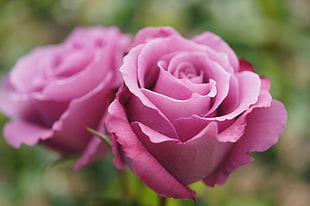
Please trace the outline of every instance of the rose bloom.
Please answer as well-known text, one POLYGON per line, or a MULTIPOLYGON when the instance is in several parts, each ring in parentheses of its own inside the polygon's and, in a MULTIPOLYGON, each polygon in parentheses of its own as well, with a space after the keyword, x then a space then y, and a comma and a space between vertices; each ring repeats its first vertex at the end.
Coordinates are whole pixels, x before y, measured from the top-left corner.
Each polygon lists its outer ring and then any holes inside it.
POLYGON ((283 104, 273 99, 269 92, 270 84, 269 80, 256 74, 251 65, 244 60, 238 58, 231 48, 220 38, 212 33, 206 32, 190 40, 185 39, 171 28, 167 27, 159 28, 146 28, 140 31, 136 36, 134 44, 124 60, 121 70, 125 84, 119 91, 116 98, 109 107, 108 114, 108 129, 113 135, 114 164, 119 168, 129 165, 136 175, 149 187, 160 195, 180 199, 196 198, 195 192, 190 189, 188 185, 200 180, 211 186, 224 183, 231 172, 253 160, 247 153, 255 151, 265 151, 277 142, 280 134, 286 126, 287 115, 283 104))
POLYGON ((106 132, 104 126, 99 127, 101 119, 106 115, 107 107, 114 97, 116 89, 123 83, 119 70, 125 51, 130 43, 130 38, 115 27, 82 27, 77 29, 61 44, 42 47, 35 49, 25 56, 19 59, 14 67, 8 75, 4 77, 0 93, 0 107, 2 112, 12 119, 4 126, 4 139, 12 146, 18 148, 22 144, 33 145, 40 143, 65 155, 84 153, 75 167, 78 168, 102 156, 106 149, 98 138, 87 131, 85 127, 97 129, 102 133, 106 132))

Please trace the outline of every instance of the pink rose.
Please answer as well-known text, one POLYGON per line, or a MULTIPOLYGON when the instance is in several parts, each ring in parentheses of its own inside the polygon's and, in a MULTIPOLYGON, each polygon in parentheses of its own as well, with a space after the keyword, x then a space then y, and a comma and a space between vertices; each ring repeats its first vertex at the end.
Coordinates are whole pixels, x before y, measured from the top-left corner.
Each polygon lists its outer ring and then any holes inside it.
POLYGON ((206 32, 190 40, 185 39, 172 28, 147 28, 140 31, 136 36, 134 46, 125 58, 121 70, 125 84, 108 109, 108 129, 113 135, 113 151, 115 155, 114 163, 118 168, 122 168, 127 164, 145 184, 160 195, 180 199, 196 198, 195 194, 187 185, 202 180, 208 185, 223 184, 231 172, 253 160, 247 153, 255 151, 265 151, 277 142, 280 134, 286 126, 287 115, 284 106, 280 102, 273 100, 269 92, 270 83, 268 79, 260 77, 247 61, 238 58, 230 47, 220 38, 214 34, 206 32))
POLYGON ((125 51, 130 43, 129 36, 122 34, 116 27, 105 28, 99 27, 91 28, 78 28, 61 44, 38 48, 20 59, 9 74, 4 78, 0 95, 0 107, 2 112, 12 119, 4 128, 4 137, 9 144, 17 148, 22 144, 33 145, 39 143, 65 154, 78 154, 84 151, 84 155, 76 166, 78 168, 96 159, 104 153, 105 149, 101 144, 100 140, 92 136, 84 127, 89 127, 105 133, 105 127, 98 128, 102 117, 105 116, 107 107, 114 97, 115 90, 123 83, 119 70, 125 51))

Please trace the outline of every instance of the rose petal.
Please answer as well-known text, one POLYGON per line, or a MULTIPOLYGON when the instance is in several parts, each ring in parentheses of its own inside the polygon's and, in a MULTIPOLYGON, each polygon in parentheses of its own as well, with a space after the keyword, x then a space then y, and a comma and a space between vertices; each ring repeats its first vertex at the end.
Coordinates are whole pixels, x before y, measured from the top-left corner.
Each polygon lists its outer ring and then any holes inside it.
POLYGON ((183 185, 172 176, 146 149, 141 143, 137 137, 133 132, 127 120, 126 115, 119 101, 115 100, 109 107, 108 125, 109 130, 112 134, 118 144, 120 144, 129 162, 132 169, 139 178, 149 187, 157 193, 163 196, 176 198, 181 199, 187 199, 191 198, 196 199, 195 193, 187 187, 183 185))
POLYGON ((60 100, 76 98, 85 94, 89 91, 93 89, 102 81, 108 76, 114 75, 109 69, 102 69, 102 65, 106 65, 105 58, 100 57, 101 53, 98 53, 94 61, 90 64, 84 70, 79 73, 74 75, 69 78, 62 79, 54 81, 48 82, 43 91, 38 95, 42 96, 46 96, 52 99, 60 100))
POLYGON ((140 44, 146 43, 151 40, 157 38, 163 38, 168 37, 173 35, 180 36, 180 34, 172 28, 170 27, 157 27, 159 28, 151 27, 147 27, 141 30, 136 34, 134 42, 131 47, 132 48, 140 44))
POLYGON ((191 97, 189 99, 185 100, 179 100, 173 99, 163 95, 150 91, 151 90, 142 89, 142 91, 145 95, 164 115, 173 123, 179 118, 184 117, 184 118, 189 117, 193 115, 204 116, 209 111, 211 98, 208 96, 202 96, 195 93, 193 93, 191 97))
POLYGON ((44 142, 44 144, 54 149, 66 154, 82 152, 89 141, 92 135, 84 127, 97 128, 98 123, 104 114, 101 112, 104 112, 108 106, 113 97, 113 95, 110 90, 111 89, 105 87, 110 80, 107 76, 105 81, 101 82, 94 90, 79 98, 73 99, 66 111, 62 115, 58 121, 54 123, 53 128, 55 132, 55 137, 52 139, 44 142))
POLYGON ((211 120, 216 120, 220 121, 232 119, 239 115, 241 113, 246 110, 253 104, 257 102, 259 96, 261 85, 260 79, 258 75, 252 72, 249 72, 245 71, 243 72, 235 75, 238 79, 239 87, 239 94, 238 96, 240 101, 238 107, 233 110, 229 113, 225 115, 224 111, 231 111, 231 109, 229 108, 221 108, 221 114, 223 111, 224 115, 216 117, 212 117, 208 119, 211 120))
MULTIPOLYGON (((224 41, 218 36, 210 32, 204 32, 203 34, 199 35, 192 39, 195 42, 199 44, 202 44, 206 45, 216 51, 219 52, 226 54, 232 67, 236 72, 239 68, 239 62, 237 57, 235 53, 225 41, 224 41)), ((231 73, 230 66, 227 65, 223 67, 230 69, 227 71, 230 71, 231 73)))
POLYGON ((19 120, 15 120, 17 121, 13 121, 6 124, 3 131, 5 140, 12 146, 16 148, 20 148, 21 144, 25 144, 31 146, 35 145, 36 144, 41 140, 45 140, 52 137, 54 132, 47 128, 42 127, 38 125, 23 121, 19 120))
MULTIPOLYGON (((196 44, 190 41, 178 36, 170 36, 172 37, 161 39, 155 39, 151 41, 144 45, 142 50, 139 52, 138 56, 137 67, 135 67, 136 71, 138 75, 138 81, 141 87, 146 88, 150 88, 156 79, 158 72, 156 68, 159 61, 163 57, 169 54, 178 52, 182 52, 199 51, 203 49, 196 44)), ((126 61, 125 63, 124 65, 126 65, 126 61)))
POLYGON ((180 100, 184 100, 190 98, 193 92, 195 92, 202 95, 208 95, 209 92, 214 92, 215 88, 214 81, 209 84, 210 83, 199 84, 195 84, 185 80, 186 79, 177 79, 176 77, 172 76, 170 72, 163 70, 165 69, 160 68, 156 83, 152 91, 159 93, 172 98, 180 100))
POLYGON ((224 184, 230 173, 236 169, 254 160, 248 153, 256 151, 256 152, 260 152, 264 151, 268 149, 277 142, 280 135, 284 129, 286 125, 287 118, 287 114, 285 108, 282 103, 272 99, 272 103, 271 107, 254 109, 247 117, 247 126, 244 134, 236 144, 233 149, 229 157, 214 174, 208 177, 204 180, 208 185, 212 186, 215 184, 224 184))
MULTIPOLYGON (((162 133, 168 136, 174 137, 178 137, 177 133, 172 124, 167 118, 165 115, 164 117, 162 113, 155 105, 151 108, 144 105, 143 104, 140 99, 139 99, 134 96, 133 96, 129 99, 125 100, 127 107, 131 109, 126 113, 128 113, 129 121, 137 121, 141 122, 162 133)), ((123 95, 122 96, 126 95, 127 91, 128 90, 123 90, 117 95, 119 96, 123 95)))
POLYGON ((226 156, 230 149, 232 144, 226 144, 218 142, 215 138, 217 134, 216 128, 216 124, 210 124, 194 137, 186 142, 181 142, 177 140, 171 140, 159 133, 140 123, 136 122, 132 124, 134 131, 149 153, 160 162, 162 166, 168 170, 174 177, 184 185, 187 185, 205 178, 215 170, 226 156))
POLYGON ((46 82, 46 80, 42 74, 44 69, 50 67, 49 62, 50 64, 50 57, 53 52, 58 50, 57 46, 48 46, 44 47, 40 47, 35 49, 28 54, 20 58, 12 69, 10 73, 10 80, 16 89, 17 90, 22 92, 33 91, 41 88, 46 82))

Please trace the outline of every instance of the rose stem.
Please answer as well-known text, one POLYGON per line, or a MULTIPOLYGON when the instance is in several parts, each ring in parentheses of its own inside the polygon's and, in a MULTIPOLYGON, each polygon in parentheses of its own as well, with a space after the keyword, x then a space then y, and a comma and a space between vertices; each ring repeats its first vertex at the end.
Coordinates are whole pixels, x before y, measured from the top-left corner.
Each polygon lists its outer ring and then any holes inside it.
POLYGON ((126 170, 126 167, 125 169, 119 170, 119 179, 121 187, 121 197, 123 202, 127 202, 128 198, 128 178, 126 170))
POLYGON ((166 206, 167 200, 167 198, 162 196, 159 196, 159 206, 166 206))

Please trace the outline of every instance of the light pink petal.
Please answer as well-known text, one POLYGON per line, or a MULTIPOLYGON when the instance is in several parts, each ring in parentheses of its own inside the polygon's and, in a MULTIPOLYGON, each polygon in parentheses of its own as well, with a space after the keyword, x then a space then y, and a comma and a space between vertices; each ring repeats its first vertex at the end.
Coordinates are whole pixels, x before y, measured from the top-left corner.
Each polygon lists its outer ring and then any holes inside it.
POLYGON ((135 37, 134 43, 132 44, 131 48, 137 46, 137 45, 146 43, 151 40, 157 38, 163 38, 168 37, 173 35, 180 36, 180 34, 172 28, 170 27, 156 27, 158 28, 152 27, 146 27, 138 32, 135 37))
POLYGON ((239 62, 237 57, 235 53, 225 41, 218 36, 210 32, 204 32, 204 33, 199 35, 194 38, 193 39, 194 42, 201 44, 206 45, 216 51, 222 53, 226 54, 228 58, 231 65, 234 69, 236 72, 239 68, 239 62))
MULTIPOLYGON (((145 106, 141 101, 141 100, 134 96, 131 96, 130 99, 126 100, 128 108, 130 108, 127 112, 129 119, 129 121, 137 121, 141 122, 158 131, 168 136, 176 137, 178 136, 172 124, 167 118, 167 117, 163 115, 161 111, 155 106, 152 108, 145 106)), ((132 95, 125 89, 122 91, 117 95, 121 95, 125 96, 128 95, 132 95)))
POLYGON ((0 88, 0 106, 1 112, 12 118, 28 119, 33 116, 35 112, 35 108, 33 107, 33 103, 28 95, 18 93, 13 86, 8 76, 5 76, 2 80, 2 84, 0 88))
POLYGON ((160 60, 166 56, 171 54, 175 54, 181 52, 201 51, 205 49, 190 41, 178 36, 172 36, 168 38, 159 39, 155 39, 149 42, 143 46, 143 48, 139 54, 136 70, 137 70, 137 78, 139 83, 141 87, 149 87, 157 77, 158 71, 157 67, 160 60))
MULTIPOLYGON (((246 71, 248 71, 256 73, 256 72, 251 63, 250 63, 244 59, 242 58, 240 58, 239 61, 240 69, 239 67, 239 72, 246 71)), ((270 89, 271 84, 269 79, 264 77, 260 76, 261 80, 261 87, 264 91, 265 90, 269 91, 270 89)))
POLYGON ((130 166, 136 175, 149 187, 157 193, 163 196, 176 198, 179 199, 187 199, 191 198, 196 199, 195 193, 187 187, 182 184, 171 175, 149 152, 141 143, 138 138, 132 130, 129 124, 125 113, 122 106, 117 99, 109 106, 108 126, 109 130, 113 135, 115 139, 114 141, 119 144, 127 159, 130 166))
POLYGON ((69 46, 76 48, 80 48, 93 50, 101 53, 100 58, 105 60, 101 66, 101 69, 105 70, 109 70, 113 75, 113 80, 110 84, 111 88, 117 88, 121 85, 123 81, 120 72, 118 71, 123 61, 123 57, 129 46, 131 41, 130 35, 125 34, 121 32, 119 28, 114 26, 110 27, 94 26, 96 27, 79 27, 75 29, 67 39, 65 43, 69 46), (84 40, 87 39, 87 41, 84 40))
MULTIPOLYGON (((113 93, 108 88, 104 88, 107 82, 103 81, 98 87, 84 96, 83 97, 72 100, 68 108, 58 121, 54 123, 53 128, 55 132, 55 137, 43 143, 48 146, 65 154, 76 153, 81 153, 85 148, 89 141, 92 136, 84 127, 97 128, 101 119, 105 113, 107 109, 108 105, 111 101, 113 97, 113 93)), ((105 79, 107 81, 110 79, 105 79)))
POLYGON ((67 38, 65 42, 67 45, 72 46, 76 48, 80 48, 84 47, 95 48, 105 47, 109 45, 113 45, 114 43, 125 46, 125 47, 129 46, 130 40, 130 36, 122 33, 118 27, 110 26, 112 27, 93 26, 91 27, 79 27, 74 30, 67 38), (87 39, 87 41, 84 40, 87 39))
POLYGON ((31 146, 35 145, 36 144, 41 140, 45 140, 52 137, 54 132, 47 128, 42 127, 38 125, 23 121, 19 120, 15 120, 6 124, 3 131, 5 140, 12 146, 16 148, 20 148, 21 144, 25 144, 31 146))
MULTIPOLYGON (((94 50, 85 50, 60 47, 59 51, 56 51, 52 54, 50 56, 52 62, 50 63, 49 67, 44 68, 44 66, 42 69, 45 75, 45 78, 49 81, 54 81, 58 79, 68 78, 84 70, 87 66, 89 64, 92 62, 95 56, 94 50)), ((43 76, 40 77, 43 78, 43 76)))
POLYGON ((45 128, 51 128, 53 123, 58 120, 61 115, 66 109, 68 105, 68 102, 57 101, 42 99, 37 99, 37 96, 33 96, 30 94, 18 93, 13 87, 10 82, 8 78, 5 78, 2 85, 0 89, 0 107, 1 111, 11 118, 14 119, 22 119, 23 121, 27 121, 41 126, 45 128))
POLYGON ((223 142, 235 142, 239 140, 240 138, 244 133, 247 123, 247 115, 251 113, 253 109, 258 108, 265 107, 269 107, 271 106, 272 98, 269 92, 265 90, 261 90, 258 100, 255 104, 251 106, 248 110, 243 113, 227 127, 226 128, 222 128, 221 132, 217 137, 218 141, 223 142))
POLYGON ((215 89, 215 85, 211 83, 209 85, 208 83, 202 84, 195 84, 185 80, 186 79, 179 79, 173 76, 172 74, 165 70, 160 68, 156 83, 152 91, 156 92, 175 99, 184 100, 190 98, 193 93, 194 92, 195 92, 202 95, 208 95, 208 94, 211 90, 214 91, 215 89))
POLYGON ((239 79, 234 75, 232 75, 229 82, 229 89, 228 94, 224 100, 219 107, 218 110, 217 116, 219 116, 227 114, 233 112, 240 104, 241 99, 240 96, 240 88, 239 79))
POLYGON ((150 91, 151 90, 142 89, 142 91, 145 95, 164 115, 173 123, 179 118, 183 117, 186 118, 190 117, 193 115, 204 116, 209 111, 211 98, 208 96, 202 96, 195 93, 193 93, 191 97, 189 99, 185 100, 179 100, 173 99, 163 95, 150 91))
MULTIPOLYGON (((258 100, 258 99, 260 92, 261 84, 260 79, 258 75, 252 72, 244 71, 244 72, 237 74, 236 77, 238 78, 239 88, 239 104, 237 108, 236 108, 231 112, 218 117, 212 117, 208 119, 211 120, 215 120, 222 121, 228 119, 232 119, 239 115, 241 113, 246 110, 251 106, 249 105, 255 104, 258 100)), ((226 108, 221 108, 222 112, 226 110, 226 108)), ((227 110, 229 111, 229 107, 227 110)))
POLYGON ((109 75, 111 79, 113 74, 109 69, 111 68, 103 68, 103 65, 107 65, 105 63, 106 60, 103 58, 101 58, 101 54, 98 54, 93 62, 87 66, 84 70, 79 73, 74 75, 69 78, 62 79, 54 81, 48 82, 43 91, 38 95, 43 96, 47 96, 51 99, 55 99, 59 100, 70 99, 76 98, 85 94, 89 91, 93 89, 102 81, 109 75))
POLYGON ((187 185, 200 180, 211 174, 220 164, 229 152, 232 145, 218 142, 215 138, 217 134, 216 124, 210 124, 194 137, 186 142, 182 142, 175 140, 171 140, 154 130, 140 123, 137 122, 132 124, 135 133, 148 151, 166 169, 179 181, 184 185, 187 185))
POLYGON ((264 151, 268 149, 277 142, 280 135, 283 131, 286 125, 287 119, 287 114, 285 108, 282 103, 273 99, 271 107, 254 109, 247 117, 247 126, 244 134, 236 144, 233 149, 229 157, 218 169, 215 173, 204 180, 208 185, 212 186, 215 184, 224 184, 230 173, 236 169, 254 160, 248 153, 256 151, 256 152, 260 152, 264 151))
POLYGON ((20 58, 12 69, 10 73, 10 80, 16 89, 23 92, 32 91, 41 88, 45 84, 47 80, 42 77, 43 70, 50 67, 51 55, 60 49, 56 46, 47 46, 41 47, 35 49, 28 54, 20 58))
MULTIPOLYGON (((213 122, 217 122, 219 133, 217 136, 217 140, 221 142, 237 142, 244 133, 246 127, 247 119, 247 115, 252 112, 253 109, 257 108, 266 107, 270 107, 272 98, 269 92, 265 90, 261 90, 259 97, 258 96, 258 101, 239 116, 235 119, 222 119, 224 120, 213 118, 205 118, 195 115, 189 118, 179 118, 175 123, 177 131, 181 134, 185 134, 185 137, 190 137, 195 135, 207 125, 213 122), (188 127, 189 124, 192 127, 188 127)), ((181 139, 183 137, 180 135, 181 139)))
POLYGON ((35 111, 33 114, 34 116, 35 114, 38 116, 36 121, 35 122, 39 125, 45 126, 46 127, 51 128, 55 121, 57 121, 66 110, 67 109, 70 102, 66 101, 57 101, 41 99, 37 99, 36 97, 32 97, 31 102, 35 111))

